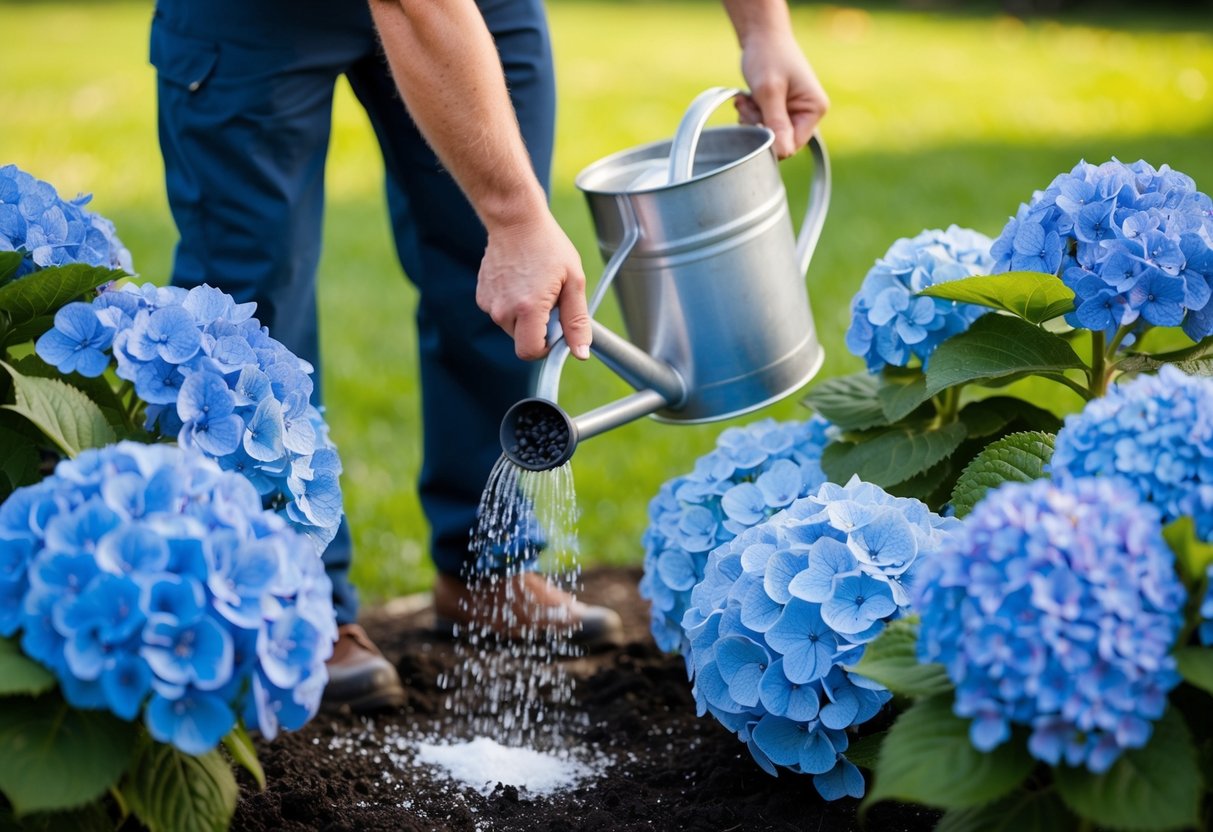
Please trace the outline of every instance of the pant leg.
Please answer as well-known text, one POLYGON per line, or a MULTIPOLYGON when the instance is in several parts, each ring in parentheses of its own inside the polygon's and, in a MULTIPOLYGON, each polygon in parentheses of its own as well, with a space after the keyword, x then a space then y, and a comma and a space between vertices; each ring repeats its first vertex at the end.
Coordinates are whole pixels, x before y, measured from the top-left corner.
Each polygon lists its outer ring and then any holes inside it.
MULTIPOLYGON (((151 56, 158 73, 158 122, 169 202, 180 236, 174 258, 172 283, 186 288, 206 283, 230 293, 240 302, 257 301, 257 316, 276 338, 315 367, 315 400, 319 404, 320 380, 314 280, 319 259, 324 195, 324 163, 328 145, 334 81, 356 55, 357 38, 334 38, 327 54, 314 48, 302 49, 292 37, 289 16, 282 19, 276 37, 251 46, 226 37, 222 19, 230 0, 210 0, 210 17, 198 17, 203 8, 188 0, 162 0, 151 29, 151 56)), ((358 599, 347 577, 352 546, 345 522, 323 556, 333 585, 339 624, 355 619, 358 599)), ((373 43, 368 29, 363 51, 373 43)))
MULTIPOLYGON (((431 527, 431 554, 439 571, 458 576, 469 560, 469 535, 488 474, 500 454, 498 428, 508 406, 530 393, 534 366, 516 358, 513 343, 474 303, 477 276, 487 241, 486 232, 465 197, 426 144, 401 103, 382 58, 374 57, 358 63, 349 74, 352 87, 369 113, 384 152, 394 233, 403 267, 421 293, 417 314, 424 432, 424 460, 419 483, 421 504, 431 527)), ((482 0, 479 5, 497 44, 520 125, 537 174, 546 189, 549 185, 554 126, 555 90, 548 31, 541 0, 482 0)))

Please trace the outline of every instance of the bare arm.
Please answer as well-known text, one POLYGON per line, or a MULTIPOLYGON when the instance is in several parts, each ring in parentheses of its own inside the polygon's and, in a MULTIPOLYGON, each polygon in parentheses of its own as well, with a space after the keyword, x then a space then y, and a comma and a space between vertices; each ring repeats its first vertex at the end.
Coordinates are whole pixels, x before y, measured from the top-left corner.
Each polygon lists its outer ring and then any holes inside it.
POLYGON ((551 214, 542 188, 533 171, 507 91, 498 53, 474 0, 370 0, 371 9, 397 85, 414 121, 464 191, 488 231, 488 245, 480 271, 476 303, 515 340, 517 355, 530 360, 546 353, 545 335, 550 311, 558 306, 565 336, 574 355, 587 358, 590 335, 584 290, 585 279, 578 253, 551 214))
POLYGON ((722 0, 742 48, 742 71, 752 94, 736 99, 739 115, 744 123, 764 124, 775 132, 775 149, 778 156, 785 158, 804 146, 829 106, 829 99, 793 36, 786 0, 722 0))

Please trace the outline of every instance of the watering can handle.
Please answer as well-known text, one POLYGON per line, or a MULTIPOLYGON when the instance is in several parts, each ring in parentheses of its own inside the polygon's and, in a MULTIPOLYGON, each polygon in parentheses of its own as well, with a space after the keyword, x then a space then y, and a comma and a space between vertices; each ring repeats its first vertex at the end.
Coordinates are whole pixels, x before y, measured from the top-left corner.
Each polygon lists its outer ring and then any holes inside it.
MULTIPOLYGON (((712 87, 700 94, 692 101, 679 124, 671 145, 669 179, 671 184, 687 180, 692 177, 698 143, 710 115, 724 103, 743 93, 740 89, 728 87, 712 87)), ((805 217, 797 238, 796 253, 801 275, 806 274, 812 255, 821 233, 830 199, 831 187, 828 156, 819 134, 815 133, 809 140, 808 149, 813 158, 814 170, 805 217)))

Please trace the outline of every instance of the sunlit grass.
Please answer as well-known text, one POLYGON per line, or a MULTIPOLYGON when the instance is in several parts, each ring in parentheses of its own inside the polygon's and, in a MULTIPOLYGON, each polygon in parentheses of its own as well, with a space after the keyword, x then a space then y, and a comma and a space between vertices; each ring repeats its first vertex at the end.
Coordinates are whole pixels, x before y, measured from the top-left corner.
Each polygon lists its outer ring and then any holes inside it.
MULTIPOLYGON (((834 106, 824 128, 834 163, 834 196, 829 220, 810 273, 810 291, 828 359, 823 374, 850 372, 860 366, 842 347, 850 298, 868 266, 898 237, 957 222, 994 235, 1018 204, 1080 158, 1165 161, 1213 189, 1213 32, 1184 30, 1185 21, 1123 16, 1113 26, 1021 21, 997 16, 952 16, 798 4, 793 11, 798 37, 831 93, 834 106)), ((328 177, 329 204, 321 280, 329 418, 344 455, 347 506, 358 547, 355 575, 370 598, 424 587, 431 573, 414 482, 421 460, 413 315, 415 295, 394 260, 381 193, 381 166, 367 122, 346 87, 338 89, 328 177)), ((0 163, 14 162, 70 193, 93 191, 96 209, 113 218, 145 278, 163 280, 176 236, 166 208, 156 141, 154 72, 145 60, 150 3, 38 3, 0 6, 5 42, 0 54, 0 163)), ((592 282, 601 267, 587 213, 571 181, 581 168, 607 153, 670 135, 686 102, 707 85, 740 83, 736 45, 721 10, 713 3, 555 0, 550 7, 560 84, 554 208, 581 250, 592 282)), ((686 470, 712 443, 721 426, 678 428, 643 421, 587 442, 573 461, 582 511, 581 544, 587 562, 638 563, 647 501, 664 479, 686 470)), ((563 386, 570 409, 577 412, 625 392, 600 366, 570 367, 563 386)), ((785 166, 795 215, 799 213, 808 166, 796 159, 785 166)), ((792 399, 769 410, 777 418, 795 418, 804 412, 792 399)))

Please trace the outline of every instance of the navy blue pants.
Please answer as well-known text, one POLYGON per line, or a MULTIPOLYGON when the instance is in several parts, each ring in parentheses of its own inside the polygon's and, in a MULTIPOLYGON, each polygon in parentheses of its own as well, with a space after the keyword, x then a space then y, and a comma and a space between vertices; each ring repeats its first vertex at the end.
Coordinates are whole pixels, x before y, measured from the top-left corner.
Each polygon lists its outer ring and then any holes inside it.
MULTIPOLYGON (((417 312, 424 430, 424 460, 419 483, 420 499, 431 528, 431 553, 438 570, 458 575, 468 560, 469 533, 488 473, 500 453, 496 432, 506 408, 529 392, 531 367, 515 357, 512 341, 475 306, 476 275, 487 243, 485 229, 408 116, 381 53, 365 0, 158 0, 151 32, 151 61, 158 71, 159 130, 170 206, 180 234, 171 282, 188 287, 206 283, 259 305, 257 315, 273 336, 315 366, 318 398, 320 373, 315 281, 320 251, 325 166, 335 82, 344 74, 372 123, 385 161, 387 198, 400 263, 421 294, 417 312)), ((541 0, 477 0, 498 48, 525 140, 541 183, 548 187, 553 136, 555 95, 549 38, 541 0)), ((347 577, 352 549, 345 525, 325 554, 340 624, 355 620, 358 599, 347 577)), ((371 372, 372 362, 346 371, 371 372)))

